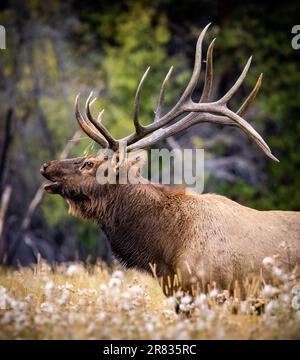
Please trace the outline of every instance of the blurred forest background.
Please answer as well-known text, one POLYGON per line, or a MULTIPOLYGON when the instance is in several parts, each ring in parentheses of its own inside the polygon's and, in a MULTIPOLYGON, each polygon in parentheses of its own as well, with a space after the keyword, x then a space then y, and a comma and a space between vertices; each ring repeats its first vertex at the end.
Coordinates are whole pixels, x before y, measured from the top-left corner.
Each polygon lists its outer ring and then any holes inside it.
MULTIPOLYGON (((39 188, 43 180, 39 171, 42 163, 68 154, 68 157, 96 152, 98 147, 79 130, 74 117, 74 98, 79 91, 85 96, 93 89, 100 98, 95 106, 106 109, 104 120, 115 137, 123 136, 132 130, 133 99, 139 79, 147 67, 151 64, 151 72, 147 79, 142 100, 142 115, 145 123, 151 120, 162 80, 171 65, 175 65, 175 72, 167 92, 167 106, 171 105, 184 89, 192 69, 196 39, 203 27, 210 22, 214 23, 207 35, 205 49, 212 38, 217 37, 214 56, 215 75, 214 96, 219 97, 233 84, 251 53, 254 60, 244 85, 231 105, 234 110, 252 87, 260 73, 264 73, 263 85, 255 103, 246 115, 246 119, 260 132, 281 162, 276 164, 269 159, 237 129, 206 124, 196 126, 175 137, 172 142, 184 147, 204 147, 206 156, 206 176, 205 191, 223 194, 243 204, 261 209, 300 210, 300 51, 291 48, 291 28, 299 22, 300 2, 284 2, 280 5, 242 2, 207 0, 102 1, 53 0, 49 1, 27 0, 2 0, 0 7, 0 24, 6 27, 6 50, 0 50, 0 261, 14 265, 35 263, 39 254, 50 261, 95 260, 100 257, 111 261, 104 234, 92 224, 68 215, 65 203, 59 196, 44 195, 39 188)), ((171 146, 169 142, 158 146, 171 146)))

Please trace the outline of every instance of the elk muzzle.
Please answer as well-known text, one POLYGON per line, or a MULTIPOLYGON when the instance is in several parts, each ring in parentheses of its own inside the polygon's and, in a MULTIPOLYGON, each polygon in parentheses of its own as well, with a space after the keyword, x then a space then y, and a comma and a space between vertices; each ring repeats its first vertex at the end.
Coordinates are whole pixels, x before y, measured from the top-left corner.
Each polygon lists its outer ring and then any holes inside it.
POLYGON ((48 182, 44 183, 44 190, 49 193, 55 194, 59 193, 61 186, 60 182, 57 180, 57 176, 55 176, 57 172, 55 170, 56 166, 55 165, 55 160, 53 163, 52 161, 49 163, 45 163, 41 166, 40 171, 43 176, 48 180, 48 182))

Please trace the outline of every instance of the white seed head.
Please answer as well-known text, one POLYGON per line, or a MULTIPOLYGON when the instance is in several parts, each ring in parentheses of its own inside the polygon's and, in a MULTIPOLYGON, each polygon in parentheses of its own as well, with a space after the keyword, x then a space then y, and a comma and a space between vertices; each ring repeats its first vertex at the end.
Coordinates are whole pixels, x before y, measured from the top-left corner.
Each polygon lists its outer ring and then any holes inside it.
POLYGON ((274 259, 270 257, 265 257, 262 262, 262 263, 265 268, 269 268, 274 265, 274 259))
POLYGON ((261 293, 261 296, 264 298, 270 298, 276 295, 280 292, 279 289, 270 285, 266 284, 263 289, 261 293))
POLYGON ((69 265, 65 273, 67 275, 65 276, 71 277, 79 274, 81 270, 79 266, 75 264, 70 264, 72 265, 69 265))
POLYGON ((54 308, 53 304, 52 304, 49 302, 43 302, 40 306, 41 310, 46 313, 51 314, 54 312, 54 308))

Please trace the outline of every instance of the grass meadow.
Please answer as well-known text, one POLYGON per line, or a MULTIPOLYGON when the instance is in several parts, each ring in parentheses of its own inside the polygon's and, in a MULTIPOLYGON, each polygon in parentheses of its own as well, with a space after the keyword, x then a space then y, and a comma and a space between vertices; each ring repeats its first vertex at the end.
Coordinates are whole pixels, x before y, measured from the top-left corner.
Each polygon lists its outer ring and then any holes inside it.
POLYGON ((297 271, 287 274, 274 265, 274 259, 266 258, 263 265, 270 267, 274 277, 268 285, 262 278, 244 279, 247 296, 245 300, 241 299, 238 287, 231 296, 227 290, 222 291, 213 286, 208 294, 200 293, 194 298, 180 292, 169 298, 165 297, 157 281, 149 275, 133 270, 126 270, 116 263, 111 270, 103 264, 89 265, 75 263, 64 265, 50 266, 40 260, 34 268, 22 268, 14 270, 10 268, 0 267, 0 339, 7 339, 300 339, 300 309, 299 293, 294 286, 299 283, 297 271), (174 311, 176 303, 179 312, 174 311))

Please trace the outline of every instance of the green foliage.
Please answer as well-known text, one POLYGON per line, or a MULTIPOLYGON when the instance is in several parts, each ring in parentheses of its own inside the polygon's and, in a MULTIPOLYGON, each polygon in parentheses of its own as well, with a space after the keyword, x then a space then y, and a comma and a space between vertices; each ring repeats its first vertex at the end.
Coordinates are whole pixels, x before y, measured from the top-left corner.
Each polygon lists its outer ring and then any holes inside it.
POLYGON ((79 222, 77 229, 79 237, 82 241, 82 242, 85 252, 87 255, 95 253, 95 251, 99 246, 99 230, 95 224, 81 222, 80 224, 79 222))
MULTIPOLYGON (((105 24, 104 28, 100 25, 95 28, 102 32, 98 35, 104 38, 111 33, 111 28, 114 28, 114 44, 102 44, 104 54, 101 64, 101 75, 107 95, 98 102, 98 110, 105 108, 104 119, 108 119, 108 127, 116 137, 124 136, 133 130, 133 104, 135 93, 139 80, 146 69, 151 65, 151 69, 145 84, 141 100, 141 116, 145 124, 153 120, 153 114, 158 98, 160 86, 170 66, 180 64, 179 59, 167 56, 166 46, 171 37, 167 25, 167 21, 165 15, 158 15, 154 8, 144 6, 137 2, 130 2, 128 12, 118 13, 118 23, 114 22, 115 16, 110 15, 110 11, 115 14, 115 8, 110 9, 104 15, 99 14, 98 18, 93 14, 94 23, 97 19, 100 24, 105 24)), ((178 84, 178 79, 175 79, 170 86, 166 95, 167 104, 174 96, 174 89, 178 84)), ((185 76, 181 76, 180 82, 185 81, 185 76)))
POLYGON ((45 196, 41 208, 43 215, 50 226, 56 226, 61 225, 66 222, 67 217, 66 219, 67 207, 66 202, 59 196, 45 196))

